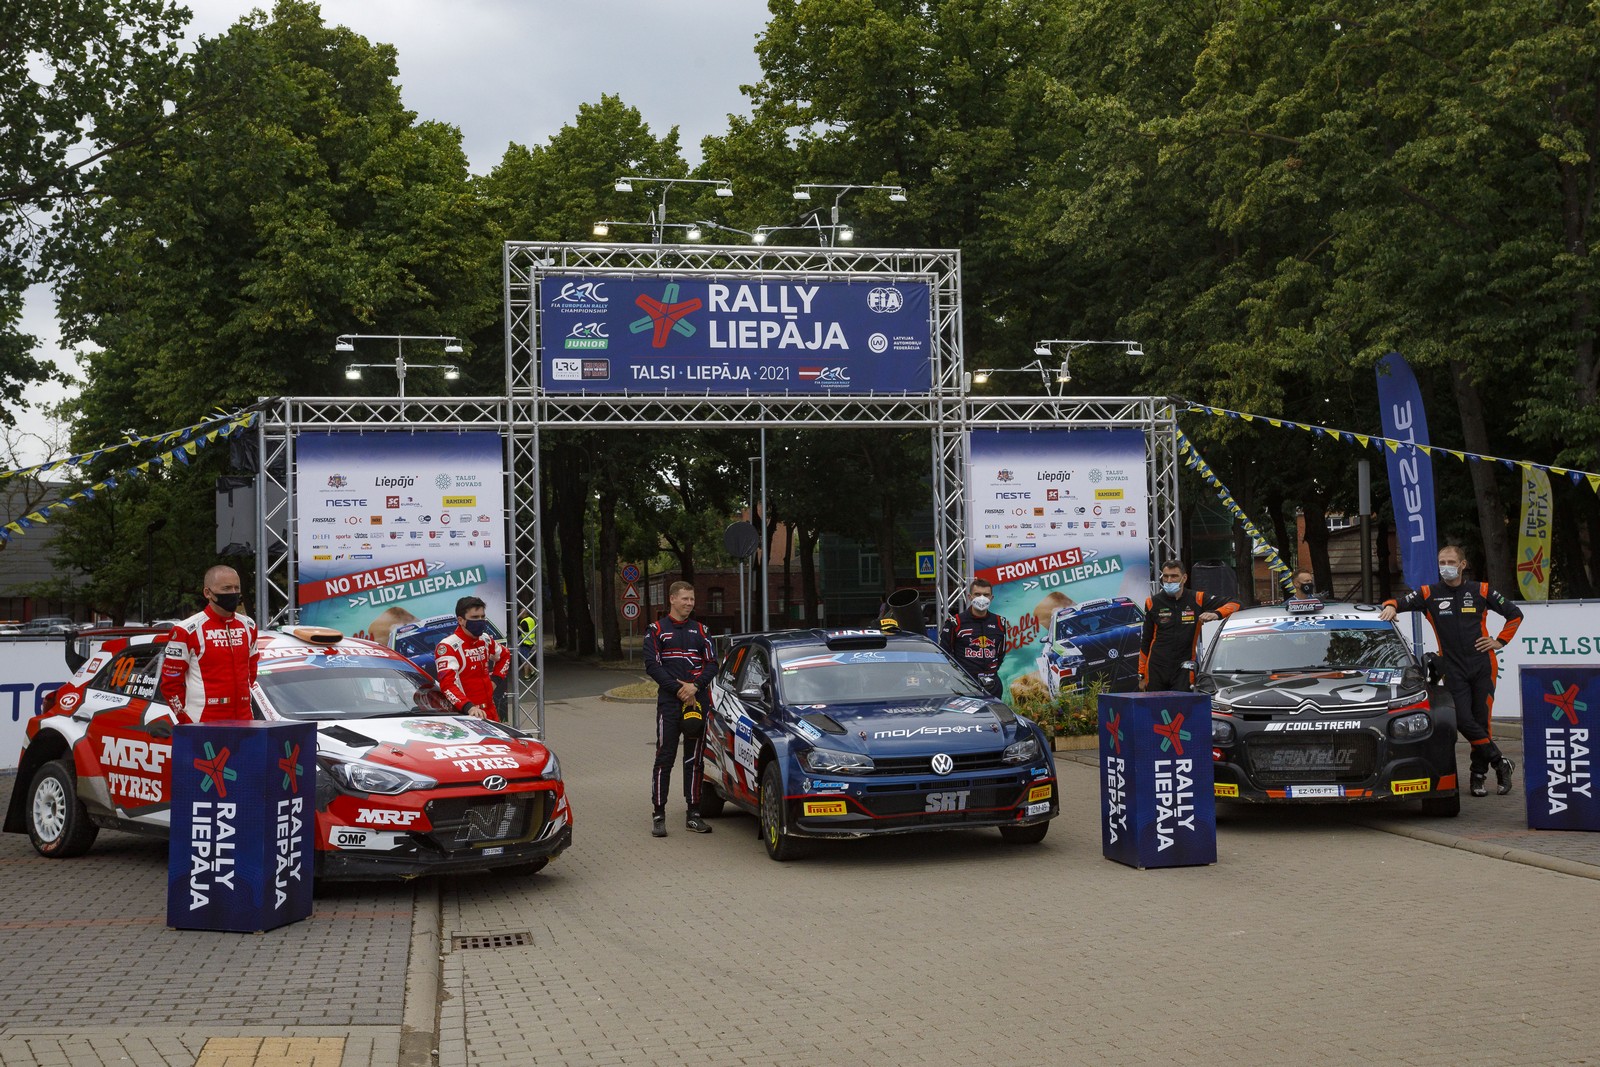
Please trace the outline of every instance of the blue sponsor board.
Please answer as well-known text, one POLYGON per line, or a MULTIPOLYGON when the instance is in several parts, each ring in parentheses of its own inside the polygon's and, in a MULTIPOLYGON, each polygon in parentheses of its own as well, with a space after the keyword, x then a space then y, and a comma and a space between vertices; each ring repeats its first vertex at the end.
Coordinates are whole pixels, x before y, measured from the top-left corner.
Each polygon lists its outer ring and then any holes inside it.
POLYGON ((930 286, 926 282, 741 277, 572 275, 550 273, 540 281, 541 384, 548 393, 610 393, 814 395, 930 392, 932 385, 930 286))
POLYGON ((314 848, 316 729, 310 722, 243 722, 235 724, 186 724, 175 727, 172 740, 172 795, 167 922, 172 928, 240 932, 265 931, 311 916, 314 848))
POLYGON ((1101 773, 1101 824, 1104 857, 1138 868, 1202 865, 1217 862, 1209 697, 1201 694, 1161 692, 1101 695, 1099 702, 1101 773))
POLYGON ((1523 722, 1524 776, 1528 825, 1532 829, 1600 831, 1600 804, 1597 800, 1594 773, 1594 740, 1600 727, 1600 667, 1522 667, 1519 675, 1523 722))

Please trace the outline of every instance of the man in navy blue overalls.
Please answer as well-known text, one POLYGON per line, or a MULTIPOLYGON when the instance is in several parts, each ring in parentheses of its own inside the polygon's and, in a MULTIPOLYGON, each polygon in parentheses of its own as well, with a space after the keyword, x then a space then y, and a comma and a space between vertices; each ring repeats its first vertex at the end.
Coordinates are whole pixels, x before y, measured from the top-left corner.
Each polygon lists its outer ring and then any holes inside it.
POLYGON ((697 833, 712 833, 712 827, 699 815, 705 718, 710 708, 709 684, 718 669, 708 632, 701 623, 690 618, 696 601, 692 584, 674 581, 669 590, 669 614, 651 624, 644 639, 644 666, 650 677, 658 683, 656 752, 652 773, 652 836, 666 837, 665 810, 671 772, 681 736, 683 744, 683 788, 687 807, 686 828, 697 833))

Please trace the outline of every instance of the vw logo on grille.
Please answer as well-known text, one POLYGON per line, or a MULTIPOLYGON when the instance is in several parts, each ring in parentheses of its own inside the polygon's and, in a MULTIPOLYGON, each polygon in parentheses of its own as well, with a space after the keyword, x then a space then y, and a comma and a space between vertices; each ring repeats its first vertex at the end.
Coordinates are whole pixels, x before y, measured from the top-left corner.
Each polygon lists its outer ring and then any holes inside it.
POLYGON ((934 773, 942 776, 947 775, 954 769, 954 759, 948 754, 940 753, 932 757, 931 768, 934 773))
POLYGON ((508 781, 504 776, 496 775, 492 775, 485 778, 482 783, 484 788, 491 791, 497 791, 504 790, 508 785, 508 781))

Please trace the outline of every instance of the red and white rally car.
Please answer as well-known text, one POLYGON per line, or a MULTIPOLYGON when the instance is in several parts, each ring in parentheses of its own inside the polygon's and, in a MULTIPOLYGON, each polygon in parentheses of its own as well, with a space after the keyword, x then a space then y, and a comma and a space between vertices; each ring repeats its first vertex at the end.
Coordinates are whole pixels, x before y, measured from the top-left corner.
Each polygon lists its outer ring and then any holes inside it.
MULTIPOLYGON (((544 744, 510 725, 451 714, 438 686, 412 663, 387 647, 316 628, 260 633, 260 669, 252 700, 255 719, 315 721, 318 732, 315 846, 318 878, 369 879, 510 867, 533 873, 570 845, 573 821, 557 758, 544 744)), ((132 633, 107 639, 51 698, 44 712, 31 720, 3 830, 28 834, 37 852, 51 858, 87 852, 101 827, 166 836, 170 827, 171 731, 177 719, 157 688, 167 633, 132 633)))

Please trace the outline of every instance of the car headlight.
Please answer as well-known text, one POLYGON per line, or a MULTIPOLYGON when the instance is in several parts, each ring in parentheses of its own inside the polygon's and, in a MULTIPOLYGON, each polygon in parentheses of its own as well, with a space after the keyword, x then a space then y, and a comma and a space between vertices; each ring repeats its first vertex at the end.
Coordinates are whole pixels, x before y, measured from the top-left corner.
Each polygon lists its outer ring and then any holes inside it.
POLYGON ((1225 720, 1213 716, 1212 721, 1211 737, 1213 745, 1228 745, 1234 742, 1236 735, 1234 726, 1225 720))
POLYGON ((432 789, 439 784, 435 779, 400 769, 362 762, 347 762, 329 761, 322 764, 334 780, 346 791, 373 794, 397 794, 410 790, 432 789))
POLYGON ((561 772, 559 763, 554 752, 547 750, 548 760, 539 776, 541 780, 548 780, 557 781, 561 780, 561 772))
POLYGON ((1427 736, 1431 731, 1432 724, 1430 716, 1425 711, 1395 717, 1388 725, 1388 731, 1391 738, 1397 741, 1414 741, 1427 736))
POLYGON ((1002 758, 1004 763, 1024 763, 1036 759, 1039 753, 1039 749, 1036 739, 1032 737, 1028 737, 1011 744, 1004 750, 1002 758))
POLYGON ((872 759, 864 755, 837 750, 821 748, 813 748, 803 753, 799 759, 805 768, 813 772, 830 773, 871 773, 875 766, 872 759))

